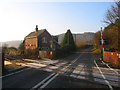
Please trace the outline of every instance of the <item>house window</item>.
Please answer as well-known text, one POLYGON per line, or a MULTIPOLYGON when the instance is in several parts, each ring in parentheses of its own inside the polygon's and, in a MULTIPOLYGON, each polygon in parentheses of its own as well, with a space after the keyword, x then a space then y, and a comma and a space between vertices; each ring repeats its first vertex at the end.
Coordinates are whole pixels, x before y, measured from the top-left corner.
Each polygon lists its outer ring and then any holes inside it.
POLYGON ((45 37, 42 38, 42 43, 47 43, 47 38, 45 37))

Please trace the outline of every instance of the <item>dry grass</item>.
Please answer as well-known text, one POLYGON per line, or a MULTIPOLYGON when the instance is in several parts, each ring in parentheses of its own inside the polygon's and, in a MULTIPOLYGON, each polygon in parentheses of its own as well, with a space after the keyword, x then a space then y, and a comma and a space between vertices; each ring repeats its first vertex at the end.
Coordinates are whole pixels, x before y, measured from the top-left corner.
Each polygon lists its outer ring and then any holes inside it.
POLYGON ((91 52, 95 54, 100 54, 101 52, 101 50, 100 49, 96 49, 91 52))

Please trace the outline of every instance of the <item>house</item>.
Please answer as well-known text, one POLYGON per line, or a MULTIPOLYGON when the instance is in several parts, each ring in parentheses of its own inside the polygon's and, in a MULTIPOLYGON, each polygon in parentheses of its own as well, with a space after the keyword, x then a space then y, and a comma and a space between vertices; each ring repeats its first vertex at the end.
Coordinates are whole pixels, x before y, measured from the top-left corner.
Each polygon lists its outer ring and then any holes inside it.
POLYGON ((25 49, 34 49, 38 48, 39 50, 39 56, 42 58, 47 58, 45 57, 50 58, 50 53, 53 53, 51 52, 57 50, 55 49, 60 47, 60 46, 54 38, 55 37, 51 36, 51 34, 45 29, 38 30, 38 25, 36 25, 35 31, 32 32, 25 37, 25 49))

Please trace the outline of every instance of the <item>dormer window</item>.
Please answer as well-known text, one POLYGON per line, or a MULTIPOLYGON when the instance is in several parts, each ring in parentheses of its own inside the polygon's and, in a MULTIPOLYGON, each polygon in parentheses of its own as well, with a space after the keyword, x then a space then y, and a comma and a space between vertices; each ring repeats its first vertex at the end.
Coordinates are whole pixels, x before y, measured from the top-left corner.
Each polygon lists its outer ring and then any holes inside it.
POLYGON ((42 38, 42 43, 47 43, 47 38, 45 37, 42 38))

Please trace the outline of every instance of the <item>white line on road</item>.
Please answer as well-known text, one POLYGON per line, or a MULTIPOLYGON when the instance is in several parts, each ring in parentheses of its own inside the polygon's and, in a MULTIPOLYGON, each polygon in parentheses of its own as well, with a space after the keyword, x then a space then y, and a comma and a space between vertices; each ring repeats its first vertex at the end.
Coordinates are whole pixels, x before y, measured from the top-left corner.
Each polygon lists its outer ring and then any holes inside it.
POLYGON ((0 78, 2 78, 13 75, 17 73, 19 73, 23 71, 30 69, 28 68, 25 69, 12 73, 2 76, 0 78))
POLYGON ((100 69, 95 60, 94 61, 94 62, 99 71, 107 84, 111 90, 113 90, 113 89, 109 82, 108 82, 100 69))
POLYGON ((57 74, 50 79, 42 86, 39 88, 45 88, 50 82, 56 78, 59 74, 57 74))
POLYGON ((80 54, 72 63, 76 62, 78 59, 82 54, 80 54))
MULTIPOLYGON (((59 74, 52 73, 51 75, 48 76, 47 78, 45 78, 44 80, 38 83, 37 85, 36 85, 32 89, 38 88, 39 86, 41 86, 40 88, 45 88, 51 81, 54 80, 59 74), (47 81, 47 80, 49 80, 47 81), (43 84, 43 85, 42 84, 43 84), (42 85, 42 86, 41 85, 42 85)), ((71 64, 75 63, 81 55, 81 54, 78 57, 72 61, 73 62, 68 65, 64 69, 65 69, 70 66, 71 64)), ((66 70, 65 70, 66 71, 66 70)))
POLYGON ((106 65, 109 69, 113 71, 118 75, 118 72, 110 67, 110 66, 102 61, 102 63, 106 65))
POLYGON ((45 81, 52 77, 55 73, 50 74, 47 78, 44 79, 32 88, 33 89, 37 88, 41 85, 44 84, 45 81))

